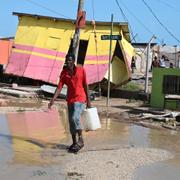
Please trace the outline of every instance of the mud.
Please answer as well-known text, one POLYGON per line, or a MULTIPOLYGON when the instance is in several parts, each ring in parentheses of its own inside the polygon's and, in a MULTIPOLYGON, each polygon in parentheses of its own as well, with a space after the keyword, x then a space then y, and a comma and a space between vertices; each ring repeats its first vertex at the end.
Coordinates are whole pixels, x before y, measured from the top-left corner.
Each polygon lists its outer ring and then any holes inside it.
POLYGON ((178 179, 180 176, 180 133, 176 131, 161 129, 151 129, 139 126, 132 123, 134 120, 128 112, 132 107, 140 106, 141 102, 129 102, 128 100, 114 99, 111 102, 111 106, 109 109, 109 118, 105 117, 105 101, 99 101, 93 102, 93 105, 98 107, 102 124, 102 128, 96 131, 84 132, 85 146, 80 153, 76 155, 67 153, 66 148, 71 144, 71 140, 68 128, 67 115, 65 102, 57 103, 51 111, 47 111, 47 101, 41 101, 37 103, 28 101, 23 106, 23 103, 13 99, 14 103, 7 101, 3 103, 8 105, 0 108, 4 110, 0 115, 0 168, 1 166, 0 178, 4 180, 19 179, 17 180, 32 179, 87 179, 138 179, 178 179), (21 111, 17 110, 21 107, 21 111))

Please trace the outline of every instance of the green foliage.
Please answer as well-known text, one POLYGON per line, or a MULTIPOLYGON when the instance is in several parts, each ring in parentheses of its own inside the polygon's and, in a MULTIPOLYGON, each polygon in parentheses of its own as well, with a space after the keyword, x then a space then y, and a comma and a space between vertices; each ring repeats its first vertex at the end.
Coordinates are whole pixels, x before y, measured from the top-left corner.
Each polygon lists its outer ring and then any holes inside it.
POLYGON ((138 91, 142 90, 142 85, 139 84, 134 82, 130 82, 126 84, 121 86, 120 88, 121 90, 134 91, 138 91))

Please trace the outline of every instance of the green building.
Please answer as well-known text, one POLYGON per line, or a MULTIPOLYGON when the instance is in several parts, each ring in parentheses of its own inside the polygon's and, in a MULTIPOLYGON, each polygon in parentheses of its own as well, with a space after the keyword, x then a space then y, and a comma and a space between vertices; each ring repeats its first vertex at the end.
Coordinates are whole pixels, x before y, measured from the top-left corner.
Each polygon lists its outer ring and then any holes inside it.
POLYGON ((176 68, 153 68, 152 85, 151 97, 150 102, 151 107, 153 107, 165 109, 180 110, 180 69, 176 68))

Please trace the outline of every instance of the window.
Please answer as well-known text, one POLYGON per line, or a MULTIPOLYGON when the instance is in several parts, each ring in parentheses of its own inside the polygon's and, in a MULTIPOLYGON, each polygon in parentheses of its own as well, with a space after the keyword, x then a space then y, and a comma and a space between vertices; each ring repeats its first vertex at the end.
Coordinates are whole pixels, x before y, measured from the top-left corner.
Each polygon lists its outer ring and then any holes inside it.
POLYGON ((178 94, 179 96, 180 92, 180 76, 170 75, 166 75, 165 77, 164 75, 163 84, 163 93, 166 94, 178 94))
MULTIPOLYGON (((84 65, 84 62, 85 58, 88 45, 88 41, 84 40, 80 40, 79 46, 79 50, 78 54, 77 63, 78 64, 84 65)), ((73 47, 73 40, 71 40, 71 45, 70 43, 69 51, 67 52, 72 52, 73 48, 72 45, 73 47)))
POLYGON ((46 43, 45 44, 45 48, 53 50, 58 50, 60 45, 60 38, 56 38, 56 37, 49 36, 47 39, 46 43))

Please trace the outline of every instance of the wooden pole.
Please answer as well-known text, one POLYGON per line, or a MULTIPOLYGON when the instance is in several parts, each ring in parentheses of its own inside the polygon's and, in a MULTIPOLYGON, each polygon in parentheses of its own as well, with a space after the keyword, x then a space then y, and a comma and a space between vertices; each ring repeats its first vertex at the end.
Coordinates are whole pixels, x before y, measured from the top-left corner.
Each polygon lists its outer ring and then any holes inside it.
MULTIPOLYGON (((108 72, 108 85, 107 96, 107 100, 106 104, 107 108, 107 117, 108 115, 109 102, 110 94, 110 77, 111 73, 110 75, 111 68, 111 64, 112 54, 112 38, 110 38, 110 44, 109 53, 109 57, 108 72)), ((111 14, 111 27, 110 36, 112 36, 113 28, 113 14, 111 14)))
MULTIPOLYGON (((73 38, 73 50, 72 50, 75 56, 75 62, 77 62, 79 48, 80 34, 80 28, 78 27, 76 27, 75 32, 73 38)), ((84 0, 79 0, 77 14, 77 19, 75 20, 78 20, 78 13, 81 11, 83 11, 84 5, 84 0)))
POLYGON ((147 57, 146 66, 145 81, 145 91, 146 95, 148 92, 148 87, 149 73, 149 68, 150 56, 150 52, 151 42, 152 42, 154 38, 157 38, 153 35, 148 44, 147 49, 147 57))

